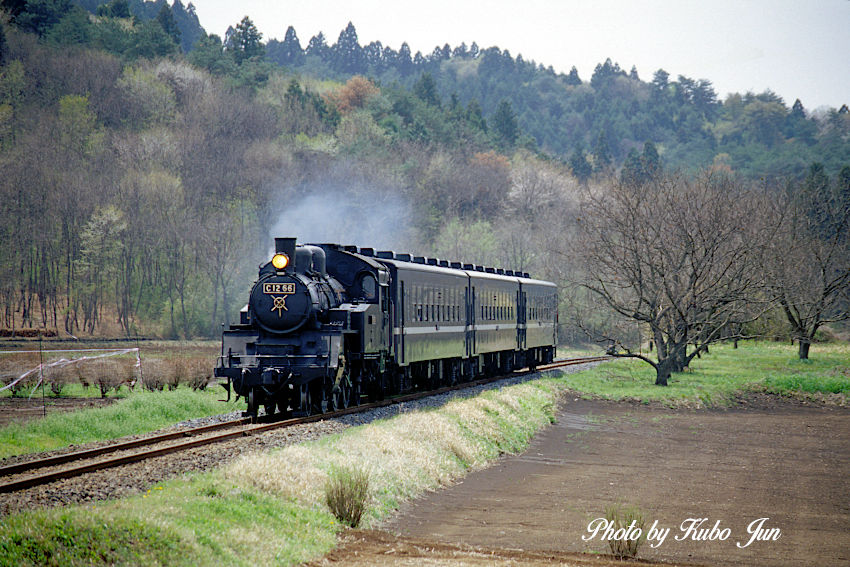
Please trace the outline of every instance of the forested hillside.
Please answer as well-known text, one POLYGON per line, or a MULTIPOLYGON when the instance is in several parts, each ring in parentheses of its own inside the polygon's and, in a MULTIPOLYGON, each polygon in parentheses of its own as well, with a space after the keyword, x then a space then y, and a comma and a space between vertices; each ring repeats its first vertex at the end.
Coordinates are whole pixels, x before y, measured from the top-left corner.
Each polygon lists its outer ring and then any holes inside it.
POLYGON ((399 84, 412 90, 426 73, 434 82, 434 91, 426 95, 432 102, 449 108, 477 104, 486 116, 493 116, 507 100, 517 117, 519 133, 514 143, 535 145, 548 154, 567 158, 586 157, 597 171, 611 164, 621 165, 633 149, 639 150, 647 140, 655 144, 666 165, 689 170, 719 164, 750 176, 777 175, 802 175, 812 161, 821 161, 834 173, 850 158, 847 136, 848 106, 822 111, 815 116, 799 99, 789 105, 773 92, 734 94, 720 102, 710 80, 679 76, 675 79, 661 68, 644 81, 633 67, 629 73, 609 59, 598 64, 591 77, 582 79, 574 68, 566 75, 497 47, 479 48, 478 44, 436 47, 430 54, 412 54, 406 43, 397 51, 376 41, 362 47, 351 23, 331 46, 321 33, 309 40, 303 50, 295 30, 288 28, 282 41, 270 40, 267 46, 267 59, 306 74, 344 78, 355 73, 373 77, 383 85, 399 84))
POLYGON ((575 72, 564 75, 496 48, 444 47, 426 56, 372 44, 361 47, 351 24, 332 45, 319 35, 302 48, 294 30, 288 30, 283 41, 265 41, 247 16, 222 38, 202 32, 192 5, 116 0, 103 4, 65 0, 2 0, 5 13, 0 24, 0 258, 0 329, 43 328, 66 334, 153 335, 171 337, 215 336, 220 324, 233 319, 274 236, 293 235, 302 240, 333 240, 502 266, 565 282, 576 274, 569 236, 576 232, 581 196, 619 182, 643 182, 671 169, 703 170, 776 184, 842 191, 850 174, 850 114, 845 106, 813 115, 798 102, 791 108, 772 93, 734 95, 721 103, 707 80, 672 79, 660 69, 649 83, 607 61, 584 83, 575 72))

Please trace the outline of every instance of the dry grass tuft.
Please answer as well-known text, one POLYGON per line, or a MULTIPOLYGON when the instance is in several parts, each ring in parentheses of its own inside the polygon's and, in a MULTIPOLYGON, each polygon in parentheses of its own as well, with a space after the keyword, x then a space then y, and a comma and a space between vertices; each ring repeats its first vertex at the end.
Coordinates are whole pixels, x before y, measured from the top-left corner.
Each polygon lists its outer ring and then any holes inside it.
POLYGON ((621 559, 636 557, 639 549, 646 538, 645 515, 638 506, 623 506, 618 504, 606 507, 605 517, 612 525, 615 532, 623 530, 623 534, 633 524, 633 532, 640 530, 641 535, 636 539, 621 538, 608 540, 609 546, 614 556, 621 559))
POLYGON ((353 528, 358 526, 366 507, 369 494, 369 473, 362 469, 344 467, 333 470, 330 474, 324 486, 325 501, 331 511, 339 521, 353 528))

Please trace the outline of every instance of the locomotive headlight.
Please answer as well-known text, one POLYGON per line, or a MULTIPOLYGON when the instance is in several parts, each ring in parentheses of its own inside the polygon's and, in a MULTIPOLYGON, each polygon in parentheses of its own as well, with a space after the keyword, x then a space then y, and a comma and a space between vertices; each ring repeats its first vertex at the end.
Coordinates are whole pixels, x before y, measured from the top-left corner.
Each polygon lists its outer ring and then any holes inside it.
POLYGON ((278 270, 283 270, 288 266, 289 262, 289 257, 285 254, 281 254, 279 253, 274 255, 271 262, 274 267, 278 270))

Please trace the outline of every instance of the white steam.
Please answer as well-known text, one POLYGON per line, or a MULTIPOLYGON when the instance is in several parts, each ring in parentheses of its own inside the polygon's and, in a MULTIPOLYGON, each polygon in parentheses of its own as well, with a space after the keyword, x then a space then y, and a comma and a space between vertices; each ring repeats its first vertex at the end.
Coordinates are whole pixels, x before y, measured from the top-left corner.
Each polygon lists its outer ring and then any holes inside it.
POLYGON ((335 243, 345 245, 352 244, 363 247, 371 247, 377 250, 403 250, 410 240, 410 208, 404 198, 389 189, 358 189, 332 187, 322 184, 303 187, 288 198, 284 210, 273 225, 270 237, 296 237, 299 244, 312 243, 335 243))

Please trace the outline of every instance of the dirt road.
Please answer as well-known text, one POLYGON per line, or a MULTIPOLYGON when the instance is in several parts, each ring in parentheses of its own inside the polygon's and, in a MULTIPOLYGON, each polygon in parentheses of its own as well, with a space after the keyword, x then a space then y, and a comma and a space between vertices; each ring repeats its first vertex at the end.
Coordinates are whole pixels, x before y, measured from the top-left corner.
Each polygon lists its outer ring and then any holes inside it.
POLYGON ((728 566, 767 565, 771 566, 850 565, 850 410, 838 408, 815 408, 765 397, 748 400, 750 408, 719 411, 672 411, 665 408, 570 399, 562 408, 557 423, 540 434, 524 454, 506 457, 487 470, 471 474, 459 484, 428 495, 408 505, 384 528, 389 533, 355 532, 323 563, 479 565, 605 565, 609 560, 575 552, 608 553, 607 543, 598 536, 587 542, 589 522, 604 515, 606 504, 623 503, 641 506, 649 525, 671 529, 665 540, 654 548, 644 545, 638 556, 651 561, 728 566), (698 527, 727 537, 713 541, 695 540, 681 528, 706 518, 698 527), (761 518, 761 538, 746 545, 761 518))

